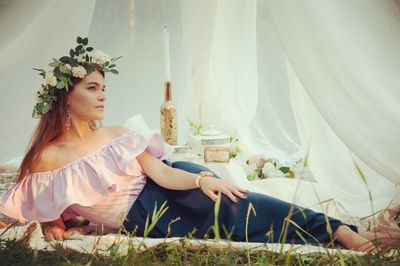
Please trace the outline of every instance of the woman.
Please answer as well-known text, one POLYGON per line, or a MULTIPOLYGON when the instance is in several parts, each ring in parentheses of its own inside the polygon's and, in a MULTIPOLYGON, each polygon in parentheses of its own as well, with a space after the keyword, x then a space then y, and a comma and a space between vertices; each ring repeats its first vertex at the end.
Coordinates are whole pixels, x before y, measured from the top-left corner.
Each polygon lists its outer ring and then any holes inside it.
POLYGON ((52 62, 53 72, 39 70, 44 79, 33 114, 41 117, 39 124, 27 153, 20 167, 16 186, 1 197, 0 211, 11 217, 24 221, 34 220, 41 221, 46 239, 64 239, 73 229, 66 230, 65 222, 78 215, 96 224, 115 232, 122 228, 139 236, 147 235, 151 237, 182 236, 190 235, 199 238, 215 236, 214 217, 215 202, 221 194, 217 219, 221 237, 239 241, 303 243, 329 243, 336 240, 346 248, 369 251, 376 249, 370 242, 372 235, 358 235, 356 228, 344 224, 340 221, 309 210, 301 208, 265 195, 248 192, 214 176, 205 167, 183 162, 178 162, 169 166, 161 161, 166 154, 167 147, 157 134, 147 136, 132 132, 122 127, 95 127, 94 120, 102 120, 105 102, 104 87, 104 72, 118 73, 114 68, 113 59, 99 51, 90 54, 92 48, 87 46, 87 39, 78 38, 78 46, 70 51, 70 56, 65 56, 52 62), (162 213, 154 227, 150 225, 154 208, 162 213))

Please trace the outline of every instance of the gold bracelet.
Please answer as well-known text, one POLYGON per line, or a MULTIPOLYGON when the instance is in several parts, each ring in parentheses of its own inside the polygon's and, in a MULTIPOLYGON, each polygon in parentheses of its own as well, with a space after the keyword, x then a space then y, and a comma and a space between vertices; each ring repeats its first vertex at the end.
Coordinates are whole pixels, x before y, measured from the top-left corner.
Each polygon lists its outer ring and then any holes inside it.
POLYGON ((208 171, 201 171, 197 177, 195 181, 196 187, 199 188, 200 188, 200 179, 204 177, 213 177, 214 175, 212 172, 208 171))

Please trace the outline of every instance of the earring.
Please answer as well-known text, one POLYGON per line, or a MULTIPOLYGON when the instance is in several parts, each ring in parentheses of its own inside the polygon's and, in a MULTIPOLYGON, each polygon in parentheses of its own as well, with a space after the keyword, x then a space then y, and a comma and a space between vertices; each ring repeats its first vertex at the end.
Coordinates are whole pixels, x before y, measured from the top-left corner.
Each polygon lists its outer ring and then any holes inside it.
POLYGON ((67 114, 65 126, 67 131, 69 131, 71 124, 71 116, 69 111, 67 111, 67 114))

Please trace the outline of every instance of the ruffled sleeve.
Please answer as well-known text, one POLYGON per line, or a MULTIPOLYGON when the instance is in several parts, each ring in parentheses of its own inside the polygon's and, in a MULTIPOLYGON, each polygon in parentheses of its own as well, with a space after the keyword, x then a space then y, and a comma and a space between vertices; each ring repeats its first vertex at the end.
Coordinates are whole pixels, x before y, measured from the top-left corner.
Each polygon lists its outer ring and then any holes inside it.
MULTIPOLYGON (((55 221, 71 204, 78 204, 84 206, 91 206, 102 201, 110 193, 118 191, 127 186, 135 186, 143 188, 146 181, 143 171, 136 157, 146 150, 154 156, 162 160, 171 154, 172 148, 163 142, 158 133, 148 134, 141 134, 133 132, 128 132, 113 140, 97 150, 91 153, 71 162, 60 168, 52 171, 33 173, 28 175, 0 198, 0 211, 6 215, 22 222, 36 220, 40 222, 55 221)), ((70 219, 72 213, 67 212, 70 219)), ((136 189, 139 195, 141 190, 136 189)))

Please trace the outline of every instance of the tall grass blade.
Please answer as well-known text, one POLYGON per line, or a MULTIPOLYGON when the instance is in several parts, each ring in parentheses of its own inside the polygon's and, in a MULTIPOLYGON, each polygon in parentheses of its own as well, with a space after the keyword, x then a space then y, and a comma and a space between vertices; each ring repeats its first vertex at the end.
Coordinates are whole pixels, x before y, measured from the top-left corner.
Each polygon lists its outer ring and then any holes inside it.
POLYGON ((256 216, 256 211, 253 205, 251 204, 253 203, 249 203, 246 216, 246 221, 245 234, 246 242, 248 242, 248 225, 249 221, 250 213, 253 212, 253 215, 256 216))
POLYGON ((218 220, 218 216, 220 208, 221 200, 221 192, 219 192, 218 195, 217 199, 214 206, 214 224, 212 228, 214 233, 214 237, 216 240, 220 240, 220 233, 218 220))
POLYGON ((157 210, 157 202, 155 202, 155 208, 154 208, 151 220, 151 222, 149 225, 149 216, 147 216, 144 230, 143 237, 146 238, 155 226, 160 218, 163 216, 168 209, 169 207, 165 204, 167 204, 167 201, 165 201, 162 205, 158 211, 157 210))

